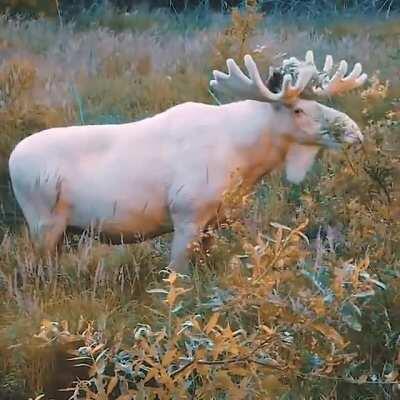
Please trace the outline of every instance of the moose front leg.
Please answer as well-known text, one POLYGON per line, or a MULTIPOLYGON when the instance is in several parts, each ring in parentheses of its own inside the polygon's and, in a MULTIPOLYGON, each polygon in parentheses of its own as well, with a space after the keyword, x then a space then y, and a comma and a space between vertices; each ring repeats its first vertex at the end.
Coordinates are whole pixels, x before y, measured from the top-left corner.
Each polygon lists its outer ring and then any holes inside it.
POLYGON ((169 266, 169 268, 178 272, 183 273, 189 273, 189 256, 190 248, 193 242, 198 238, 200 229, 197 223, 192 223, 183 222, 181 223, 176 223, 174 226, 174 234, 172 243, 171 256, 171 260, 169 266))
POLYGON ((171 205, 170 212, 174 230, 169 268, 178 272, 189 273, 189 256, 192 250, 192 246, 195 241, 199 240, 201 234, 209 223, 215 219, 220 205, 220 201, 214 201, 218 197, 218 193, 209 193, 206 199, 204 195, 203 182, 198 183, 194 182, 190 182, 186 185, 181 185, 178 189, 174 188, 171 191, 171 195, 169 200, 171 205))

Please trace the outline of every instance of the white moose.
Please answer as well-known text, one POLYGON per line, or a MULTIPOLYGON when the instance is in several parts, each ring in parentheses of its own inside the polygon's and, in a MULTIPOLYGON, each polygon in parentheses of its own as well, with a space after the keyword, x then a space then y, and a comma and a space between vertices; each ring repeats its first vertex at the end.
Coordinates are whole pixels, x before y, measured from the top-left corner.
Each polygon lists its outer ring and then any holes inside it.
POLYGON ((356 123, 345 114, 311 100, 299 99, 300 94, 307 88, 315 95, 330 96, 361 86, 367 78, 358 62, 346 78, 347 63, 342 60, 336 73, 330 78, 333 63, 331 56, 327 56, 323 72, 318 71, 314 63, 313 53, 308 51, 304 61, 293 58, 284 61, 279 73, 281 78, 278 90, 269 89, 262 81, 256 65, 249 54, 243 58, 250 77, 244 74, 232 59, 227 60, 228 74, 216 71, 210 85, 217 96, 228 93, 240 101, 217 106, 190 102, 178 105, 150 118, 128 124, 62 127, 45 130, 25 138, 14 149, 9 160, 9 169, 14 193, 28 223, 32 239, 43 252, 52 254, 67 228, 93 229, 113 243, 130 243, 174 231, 170 267, 185 272, 188 266, 187 251, 190 245, 208 225, 214 223, 217 215, 223 213, 223 198, 239 176, 248 192, 261 177, 284 164, 288 180, 297 183, 303 180, 319 149, 332 143, 332 137, 326 134, 326 126, 340 126, 341 141, 351 143, 361 141, 363 137, 356 123))

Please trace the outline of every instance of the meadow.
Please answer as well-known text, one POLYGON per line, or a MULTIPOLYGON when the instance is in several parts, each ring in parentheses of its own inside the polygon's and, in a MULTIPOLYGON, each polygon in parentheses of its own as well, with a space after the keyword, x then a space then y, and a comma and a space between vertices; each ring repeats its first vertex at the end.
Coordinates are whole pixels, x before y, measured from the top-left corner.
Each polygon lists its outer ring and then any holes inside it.
POLYGON ((84 13, 70 22, 58 17, 27 19, 17 15, 0 14, 0 400, 45 399, 392 399, 400 398, 400 18, 394 13, 343 12, 323 15, 263 14, 253 5, 225 14, 200 9, 177 13, 140 7, 125 14, 110 8, 84 13), (335 61, 361 62, 370 79, 364 88, 326 102, 349 114, 362 127, 366 140, 361 148, 322 153, 308 178, 301 185, 288 184, 279 171, 265 178, 250 197, 243 199, 239 190, 227 199, 232 215, 228 224, 208 234, 216 240, 208 253, 196 247, 191 278, 164 271, 169 257, 169 235, 136 245, 108 246, 86 236, 66 239, 61 256, 54 260, 36 258, 9 183, 7 167, 8 155, 19 140, 44 128, 76 124, 115 123, 138 120, 185 101, 215 103, 207 88, 212 69, 224 69, 228 56, 240 61, 246 53, 253 55, 264 74, 287 55, 301 57, 311 48, 320 66, 326 54, 332 54, 335 61))

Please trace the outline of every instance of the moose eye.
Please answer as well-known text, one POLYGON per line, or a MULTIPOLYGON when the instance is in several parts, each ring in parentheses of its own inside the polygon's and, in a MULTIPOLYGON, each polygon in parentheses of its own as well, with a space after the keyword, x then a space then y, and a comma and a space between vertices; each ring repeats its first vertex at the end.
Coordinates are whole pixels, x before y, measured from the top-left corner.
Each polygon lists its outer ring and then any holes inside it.
POLYGON ((294 113, 297 115, 299 115, 305 112, 300 108, 296 108, 295 110, 294 108, 294 113))

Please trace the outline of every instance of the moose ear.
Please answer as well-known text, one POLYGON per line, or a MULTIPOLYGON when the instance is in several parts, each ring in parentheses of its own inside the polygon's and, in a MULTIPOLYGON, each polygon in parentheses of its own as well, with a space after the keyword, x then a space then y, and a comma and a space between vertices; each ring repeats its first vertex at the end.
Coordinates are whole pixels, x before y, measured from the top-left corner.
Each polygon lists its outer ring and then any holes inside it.
POLYGON ((303 145, 295 143, 290 146, 290 147, 286 156, 286 176, 289 182, 298 184, 303 180, 306 174, 310 169, 320 148, 319 146, 303 145))

